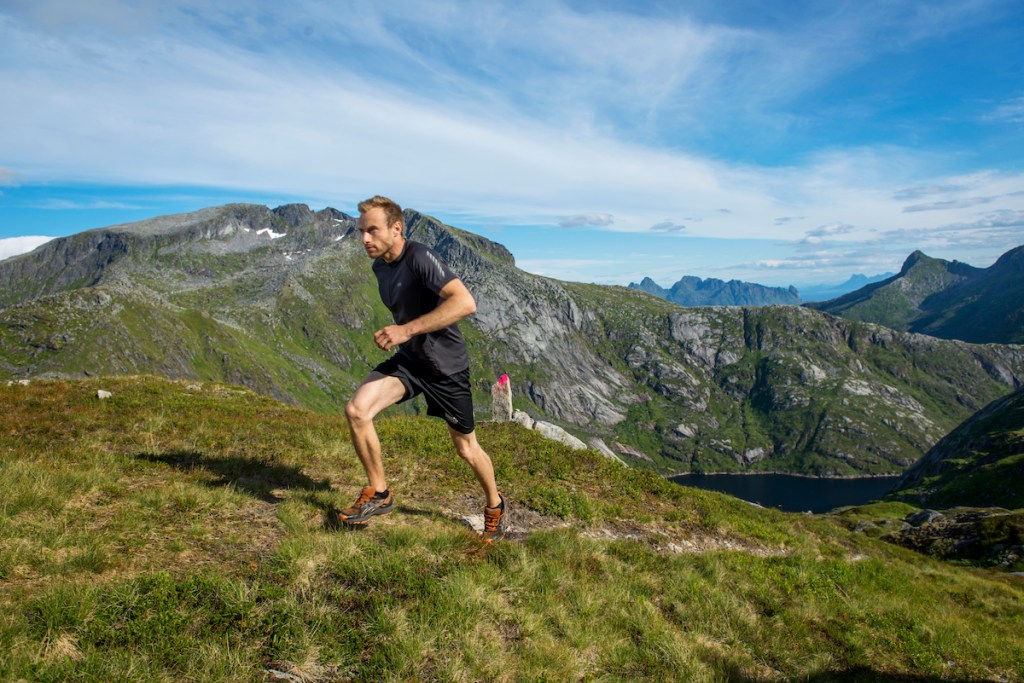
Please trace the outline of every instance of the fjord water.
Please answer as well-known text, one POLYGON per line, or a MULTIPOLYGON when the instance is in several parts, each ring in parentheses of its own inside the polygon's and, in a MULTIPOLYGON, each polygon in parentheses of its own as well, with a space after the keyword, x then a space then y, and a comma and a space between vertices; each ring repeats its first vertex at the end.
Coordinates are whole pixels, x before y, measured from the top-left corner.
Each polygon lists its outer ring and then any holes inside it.
POLYGON ((824 513, 839 507, 864 504, 880 499, 898 483, 900 476, 839 479, 806 477, 781 474, 686 474, 672 477, 672 481, 681 485, 722 492, 765 507, 773 507, 790 512, 824 513))

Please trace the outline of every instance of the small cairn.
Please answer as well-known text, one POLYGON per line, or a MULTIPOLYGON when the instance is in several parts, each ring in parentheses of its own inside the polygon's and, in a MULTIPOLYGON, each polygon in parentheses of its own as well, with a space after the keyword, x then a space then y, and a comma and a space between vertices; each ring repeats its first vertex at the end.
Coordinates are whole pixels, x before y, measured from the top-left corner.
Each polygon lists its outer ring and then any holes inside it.
POLYGON ((503 374, 491 388, 492 398, 492 420, 495 422, 507 422, 512 420, 513 413, 511 384, 507 374, 503 374))

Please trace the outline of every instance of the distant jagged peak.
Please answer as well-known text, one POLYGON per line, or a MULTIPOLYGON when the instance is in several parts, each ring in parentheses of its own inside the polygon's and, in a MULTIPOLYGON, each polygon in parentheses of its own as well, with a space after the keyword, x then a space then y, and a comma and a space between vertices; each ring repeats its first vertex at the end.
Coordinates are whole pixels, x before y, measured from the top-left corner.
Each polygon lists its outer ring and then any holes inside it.
POLYGON ((772 287, 733 279, 728 281, 714 278, 705 279, 690 275, 684 275, 668 289, 662 288, 649 277, 645 277, 640 284, 630 283, 629 288, 643 291, 682 306, 732 305, 749 306, 758 306, 779 304, 788 305, 797 305, 800 301, 799 291, 793 287, 772 287))
POLYGON ((642 291, 662 299, 668 299, 670 292, 661 286, 650 277, 645 276, 640 283, 630 282, 627 288, 642 291))

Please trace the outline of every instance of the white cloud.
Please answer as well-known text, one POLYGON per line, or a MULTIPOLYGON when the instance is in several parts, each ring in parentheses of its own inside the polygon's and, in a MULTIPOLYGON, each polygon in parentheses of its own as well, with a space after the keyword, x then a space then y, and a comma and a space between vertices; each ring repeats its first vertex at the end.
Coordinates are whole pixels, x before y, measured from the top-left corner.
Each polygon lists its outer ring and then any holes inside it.
POLYGON ((676 234, 681 233, 687 230, 686 226, 682 224, 678 224, 671 221, 666 220, 651 226, 650 230, 653 232, 676 234))
POLYGON ((968 198, 940 201, 903 207, 903 213, 909 213, 950 209, 967 208, 982 204, 987 204, 992 202, 998 197, 972 197, 968 198))
POLYGON ((836 238, 843 239, 844 236, 863 231, 859 231, 855 226, 842 223, 830 223, 832 224, 823 225, 806 232, 803 238, 797 244, 798 249, 804 251, 817 249, 826 244, 836 241, 836 238))
POLYGON ((53 239, 53 237, 41 236, 19 236, 21 237, 0 238, 0 260, 31 251, 41 245, 53 239))
POLYGON ((797 221, 803 220, 806 217, 800 216, 782 216, 774 219, 774 224, 778 226, 782 226, 797 221))
POLYGON ((612 214, 606 213, 584 213, 561 217, 558 222, 558 226, 567 228, 586 227, 605 227, 612 226, 615 222, 612 214))
POLYGON ((893 199, 900 201, 914 200, 929 196, 954 193, 966 190, 967 186, 957 185, 932 185, 926 186, 907 188, 900 190, 893 195, 893 199))
POLYGON ((806 238, 824 238, 850 234, 856 230, 855 226, 841 223, 833 223, 820 226, 806 233, 806 238))

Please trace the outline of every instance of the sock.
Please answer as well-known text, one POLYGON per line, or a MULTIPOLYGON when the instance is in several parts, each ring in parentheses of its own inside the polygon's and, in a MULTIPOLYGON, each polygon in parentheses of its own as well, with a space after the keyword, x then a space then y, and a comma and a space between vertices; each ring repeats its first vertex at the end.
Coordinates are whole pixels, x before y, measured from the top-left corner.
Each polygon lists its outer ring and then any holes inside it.
POLYGON ((375 492, 374 499, 385 499, 391 493, 389 488, 382 492, 375 492))

